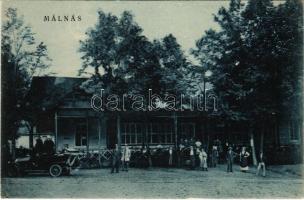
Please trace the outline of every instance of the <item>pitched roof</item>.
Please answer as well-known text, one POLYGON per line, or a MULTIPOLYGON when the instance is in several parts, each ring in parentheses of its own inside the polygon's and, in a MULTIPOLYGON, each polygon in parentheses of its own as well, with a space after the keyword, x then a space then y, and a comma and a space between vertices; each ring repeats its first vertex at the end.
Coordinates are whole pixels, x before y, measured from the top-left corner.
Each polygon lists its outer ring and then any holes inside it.
POLYGON ((45 77, 33 77, 30 90, 28 94, 28 100, 27 102, 32 106, 30 107, 39 108, 46 108, 44 109, 50 108, 55 106, 67 95, 73 91, 78 90, 81 83, 87 80, 87 78, 67 77, 43 76, 45 77))

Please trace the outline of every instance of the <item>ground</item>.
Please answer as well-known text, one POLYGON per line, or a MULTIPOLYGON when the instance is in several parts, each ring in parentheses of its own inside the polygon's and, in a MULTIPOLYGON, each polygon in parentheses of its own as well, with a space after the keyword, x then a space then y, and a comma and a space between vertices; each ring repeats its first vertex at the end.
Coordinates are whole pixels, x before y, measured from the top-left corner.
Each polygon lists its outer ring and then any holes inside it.
POLYGON ((20 178, 2 178, 2 197, 25 198, 125 198, 225 198, 298 198, 304 196, 303 181, 301 174, 302 165, 290 166, 281 166, 269 167, 266 178, 254 175, 255 169, 252 167, 248 173, 239 172, 238 167, 234 165, 234 173, 225 173, 225 165, 221 165, 216 168, 211 169, 207 172, 197 170, 193 171, 182 169, 150 168, 152 169, 137 169, 131 168, 129 172, 123 172, 111 174, 109 169, 75 170, 71 176, 53 178, 46 175, 33 175, 20 178))

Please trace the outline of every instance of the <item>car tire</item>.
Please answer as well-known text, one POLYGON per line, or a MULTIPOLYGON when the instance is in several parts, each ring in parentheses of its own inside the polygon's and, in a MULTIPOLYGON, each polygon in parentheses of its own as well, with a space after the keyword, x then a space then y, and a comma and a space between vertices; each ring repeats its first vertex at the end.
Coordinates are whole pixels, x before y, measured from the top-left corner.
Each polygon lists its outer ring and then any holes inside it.
POLYGON ((49 171, 50 176, 55 177, 57 177, 61 175, 62 173, 62 168, 61 166, 57 164, 54 164, 50 166, 49 171))

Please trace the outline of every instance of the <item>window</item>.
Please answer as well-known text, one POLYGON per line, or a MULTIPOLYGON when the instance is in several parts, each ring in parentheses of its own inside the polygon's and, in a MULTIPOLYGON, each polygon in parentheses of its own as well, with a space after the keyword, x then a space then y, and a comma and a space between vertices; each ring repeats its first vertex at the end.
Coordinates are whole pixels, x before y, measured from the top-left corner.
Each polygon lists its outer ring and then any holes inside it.
POLYGON ((195 124, 193 123, 181 123, 180 126, 180 130, 179 128, 181 138, 184 139, 190 139, 195 136, 195 124))
POLYGON ((86 146, 87 144, 87 127, 86 120, 80 119, 82 120, 78 119, 77 118, 75 125, 76 123, 76 128, 75 141, 75 145, 78 146, 86 146))
POLYGON ((165 139, 165 143, 174 143, 173 130, 173 125, 171 124, 168 123, 164 124, 165 139))
POLYGON ((143 124, 141 123, 123 123, 122 126, 122 143, 125 144, 141 144, 143 141, 142 137, 143 131, 143 124))
POLYGON ((161 143, 160 139, 159 141, 160 135, 160 130, 159 132, 160 127, 158 126, 161 126, 157 123, 151 123, 150 126, 150 143, 161 143))
POLYGON ((296 121, 290 121, 289 124, 289 132, 290 140, 299 140, 299 136, 300 128, 299 123, 296 121))
MULTIPOLYGON (((162 143, 169 144, 174 142, 173 132, 173 128, 172 124, 168 123, 149 123, 151 124, 147 124, 148 128, 147 142, 151 144, 160 144, 162 143)), ((125 144, 141 144, 143 141, 143 135, 145 135, 146 131, 144 124, 145 123, 123 123, 122 126, 122 143, 125 144)))
POLYGON ((166 143, 173 143, 174 138, 173 137, 173 128, 172 124, 168 123, 150 123, 148 133, 149 133, 148 137, 149 143, 153 144, 166 143))
POLYGON ((68 101, 73 101, 86 100, 90 98, 85 92, 78 90, 77 90, 73 91, 74 92, 68 94, 67 96, 66 94, 65 100, 68 101))

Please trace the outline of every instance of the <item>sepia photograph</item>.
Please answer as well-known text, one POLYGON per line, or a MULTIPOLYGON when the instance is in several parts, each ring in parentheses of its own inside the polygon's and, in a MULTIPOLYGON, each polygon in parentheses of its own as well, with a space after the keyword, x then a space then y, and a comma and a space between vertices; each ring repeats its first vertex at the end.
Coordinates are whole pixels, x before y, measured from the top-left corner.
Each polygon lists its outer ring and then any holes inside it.
POLYGON ((40 1, 1 0, 1 6, 1 198, 24 198, 139 199, 215 199, 304 198, 303 161, 303 85, 303 0, 236 0, 166 1, 40 1))

